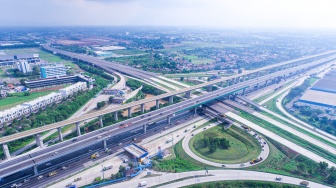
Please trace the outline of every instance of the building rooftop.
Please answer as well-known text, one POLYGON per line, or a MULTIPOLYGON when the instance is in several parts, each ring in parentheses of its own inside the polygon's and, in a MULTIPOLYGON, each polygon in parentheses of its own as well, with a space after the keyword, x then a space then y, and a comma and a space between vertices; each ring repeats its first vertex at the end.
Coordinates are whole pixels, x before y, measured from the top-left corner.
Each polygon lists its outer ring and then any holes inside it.
POLYGON ((148 152, 146 150, 139 146, 134 143, 132 143, 124 147, 125 152, 126 151, 132 155, 139 159, 140 158, 142 158, 148 155, 148 152))
POLYGON ((313 104, 326 107, 330 107, 332 108, 336 106, 336 93, 325 92, 316 90, 310 90, 308 91, 297 101, 309 104, 313 104))

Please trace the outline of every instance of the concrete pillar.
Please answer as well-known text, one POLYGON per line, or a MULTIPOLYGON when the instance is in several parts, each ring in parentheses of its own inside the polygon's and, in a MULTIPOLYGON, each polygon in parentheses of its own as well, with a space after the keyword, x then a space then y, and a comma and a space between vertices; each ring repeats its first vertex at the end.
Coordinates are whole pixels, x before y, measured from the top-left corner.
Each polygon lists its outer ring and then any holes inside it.
POLYGON ((156 109, 159 109, 159 100, 156 100, 156 109))
POLYGON ((195 107, 194 110, 194 114, 197 114, 197 107, 195 107))
POLYGON ((80 126, 80 122, 77 122, 76 125, 77 135, 80 136, 81 135, 80 126))
POLYGON ((231 83, 231 85, 235 84, 235 78, 232 78, 231 83))
POLYGON ((43 146, 43 141, 40 136, 40 134, 36 134, 35 137, 36 138, 36 142, 37 146, 42 148, 43 146))
POLYGON ((245 74, 243 77, 242 75, 242 79, 241 82, 244 82, 246 77, 245 74))
POLYGON ((170 96, 169 99, 169 104, 173 104, 173 96, 170 96))
POLYGON ((228 80, 226 80, 226 87, 230 86, 230 81, 228 80))
POLYGON ((244 87, 242 95, 244 96, 246 91, 246 87, 245 89, 244 87))
POLYGON ((185 97, 189 99, 190 97, 191 99, 191 91, 187 91, 185 94, 185 97))
POLYGON ((207 91, 210 92, 212 92, 212 85, 208 85, 207 87, 207 91))
POLYGON ((129 107, 128 110, 128 116, 129 118, 132 117, 132 111, 131 113, 132 107, 129 107))
POLYGON ((141 113, 144 113, 145 111, 144 105, 146 104, 142 104, 140 105, 141 107, 141 113))
POLYGON ((259 89, 259 83, 258 83, 256 88, 259 89))
POLYGON ((103 127, 103 121, 102 116, 99 116, 99 122, 102 129, 103 127))
POLYGON ((34 165, 33 167, 34 171, 34 175, 38 175, 37 165, 34 165))
POLYGON ((266 80, 265 84, 265 88, 267 86, 268 80, 266 80))
POLYGON ((146 133, 147 129, 147 125, 145 123, 143 126, 144 133, 146 133))
POLYGON ((261 76, 260 75, 260 72, 257 72, 256 78, 257 77, 261 76))
POLYGON ((169 114, 167 117, 167 123, 170 124, 171 122, 171 116, 169 114))
POLYGON ((107 139, 105 139, 107 138, 103 139, 103 142, 104 150, 108 149, 107 148, 107 139))
POLYGON ((11 158, 10 153, 8 147, 8 145, 4 143, 5 144, 2 144, 3 151, 6 158, 6 159, 10 159, 11 158))
POLYGON ((63 141, 62 128, 63 127, 59 127, 58 129, 57 127, 59 140, 61 143, 63 141))
POLYGON ((220 87, 224 87, 224 81, 223 81, 221 82, 220 83, 220 87))
POLYGON ((117 121, 118 121, 118 112, 116 112, 118 111, 114 112, 114 120, 117 121))

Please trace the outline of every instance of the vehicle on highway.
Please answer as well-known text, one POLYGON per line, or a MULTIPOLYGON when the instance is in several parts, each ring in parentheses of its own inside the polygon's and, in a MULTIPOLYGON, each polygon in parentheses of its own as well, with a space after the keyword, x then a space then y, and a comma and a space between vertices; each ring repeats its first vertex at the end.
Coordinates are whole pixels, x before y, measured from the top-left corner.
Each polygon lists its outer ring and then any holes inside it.
POLYGON ((307 181, 302 181, 301 180, 300 185, 305 186, 307 187, 309 184, 309 182, 307 181))
POLYGON ((75 138, 71 141, 73 142, 77 141, 77 138, 75 138))
POLYGON ((144 116, 141 116, 141 118, 144 118, 144 116))
POLYGON ((47 175, 50 177, 57 175, 57 172, 55 171, 51 172, 47 175))
POLYGON ((148 116, 151 116, 151 114, 148 114, 148 116))
POLYGON ((180 123, 180 121, 176 121, 175 124, 176 125, 180 123))
POLYGON ((138 139, 134 138, 133 137, 133 141, 136 141, 138 139))
POLYGON ((103 136, 100 135, 96 137, 98 138, 96 139, 99 139, 103 136))
POLYGON ((207 128, 205 127, 202 129, 205 130, 207 128))
POLYGON ((23 182, 25 183, 29 181, 30 179, 28 177, 26 180, 25 178, 23 182))
POLYGON ((104 166, 103 171, 105 171, 113 168, 113 165, 109 165, 111 166, 104 166))
POLYGON ((55 152, 51 155, 54 156, 58 154, 57 150, 56 152, 55 152))
POLYGON ((39 180, 43 178, 43 175, 39 175, 41 176, 38 176, 37 180, 39 180))
POLYGON ((275 180, 280 181, 283 179, 280 177, 276 177, 275 180))
POLYGON ((15 183, 11 185, 11 188, 16 188, 17 186, 17 184, 15 183))
POLYGON ((222 167, 226 167, 223 163, 222 166, 222 167))
POLYGON ((95 159, 99 157, 99 153, 98 152, 94 153, 91 157, 91 159, 95 159))
POLYGON ((50 166, 52 164, 50 163, 46 163, 45 167, 46 166, 50 166))
POLYGON ((190 135, 193 136, 194 136, 194 134, 190 135))
POLYGON ((175 136, 178 137, 179 137, 179 135, 175 136))
POLYGON ((82 177, 79 177, 74 179, 75 182, 78 181, 82 180, 82 177))
POLYGON ((64 166, 60 169, 64 170, 68 168, 67 166, 64 166))
POLYGON ((138 187, 142 187, 147 185, 147 182, 145 181, 143 181, 139 183, 138 186, 138 187))
POLYGON ((123 144, 121 143, 117 144, 120 146, 123 144))

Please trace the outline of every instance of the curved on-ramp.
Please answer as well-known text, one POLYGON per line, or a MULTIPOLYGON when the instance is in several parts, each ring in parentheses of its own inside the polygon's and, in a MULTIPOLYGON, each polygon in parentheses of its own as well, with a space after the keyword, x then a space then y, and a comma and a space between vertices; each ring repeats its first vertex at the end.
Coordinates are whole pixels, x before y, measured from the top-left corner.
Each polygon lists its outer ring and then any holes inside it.
MULTIPOLYGON (((197 134, 205 130, 203 128, 195 131, 186 135, 182 142, 182 146, 185 152, 191 157, 198 161, 202 162, 202 163, 217 167, 234 168, 244 168, 259 164, 260 163, 250 164, 250 161, 244 162, 245 163, 233 164, 229 164, 213 162, 205 159, 198 156, 194 153, 191 150, 189 146, 190 139, 192 138, 192 134, 196 135, 197 134)), ((268 157, 269 153, 269 148, 268 144, 262 144, 260 145, 264 145, 264 151, 261 151, 261 152, 257 158, 262 157, 263 159, 264 160, 260 162, 262 162, 268 157)), ((207 126, 205 131, 209 128, 211 128, 218 125, 219 123, 215 122, 217 123, 210 124, 210 126, 207 126)), ((247 133, 251 134, 252 136, 256 133, 252 131, 247 133)), ((259 143, 263 143, 266 141, 262 138, 259 143)), ((239 125, 240 124, 234 124, 240 128, 239 125)))

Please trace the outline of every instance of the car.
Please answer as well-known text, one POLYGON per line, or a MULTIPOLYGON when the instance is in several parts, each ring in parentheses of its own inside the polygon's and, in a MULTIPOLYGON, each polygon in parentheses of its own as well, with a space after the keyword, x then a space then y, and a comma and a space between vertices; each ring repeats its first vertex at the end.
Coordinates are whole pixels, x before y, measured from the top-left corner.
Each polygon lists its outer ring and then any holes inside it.
POLYGON ((226 167, 223 163, 222 166, 222 167, 226 167))
POLYGON ((58 154, 57 150, 56 152, 55 152, 51 155, 54 156, 58 154))
POLYGON ((262 148, 262 151, 264 151, 264 148, 262 148))
POLYGON ((89 150, 89 152, 92 152, 92 150, 89 150))
POLYGON ((141 118, 144 118, 144 116, 141 116, 141 118))
POLYGON ((265 141, 264 144, 267 144, 265 141))
POLYGON ((60 167, 62 168, 60 169, 64 170, 68 168, 67 166, 60 167))
POLYGON ((41 175, 37 177, 37 180, 39 180, 43 178, 43 175, 41 175))
POLYGON ((16 188, 17 186, 17 184, 15 183, 11 185, 11 188, 16 188))
POLYGON ((77 141, 77 138, 75 138, 71 141, 73 142, 77 141))
POLYGON ((175 136, 178 137, 179 137, 179 135, 175 136))
POLYGON ((52 164, 50 163, 46 163, 45 167, 46 166, 50 166, 52 164))
POLYGON ((207 128, 205 127, 202 129, 205 130, 207 128))
POLYGON ((244 167, 245 165, 246 164, 241 164, 241 167, 244 167))
POLYGON ((194 136, 194 134, 190 135, 193 136, 194 136))
POLYGON ((151 114, 148 114, 148 116, 151 116, 151 114))
POLYGON ((275 180, 280 181, 283 179, 280 177, 276 177, 275 180))
POLYGON ((150 118, 148 118, 148 121, 152 119, 150 118))
POLYGON ((82 178, 80 177, 74 179, 75 182, 78 181, 82 180, 82 178))
POLYGON ((100 135, 96 137, 98 138, 96 139, 99 139, 103 136, 100 135))
POLYGON ((121 143, 117 144, 120 146, 123 144, 121 143))
POLYGON ((25 178, 23 182, 25 183, 29 181, 30 179, 28 177, 26 180, 25 178))
POLYGON ((162 113, 158 114, 161 115, 162 115, 162 113))

